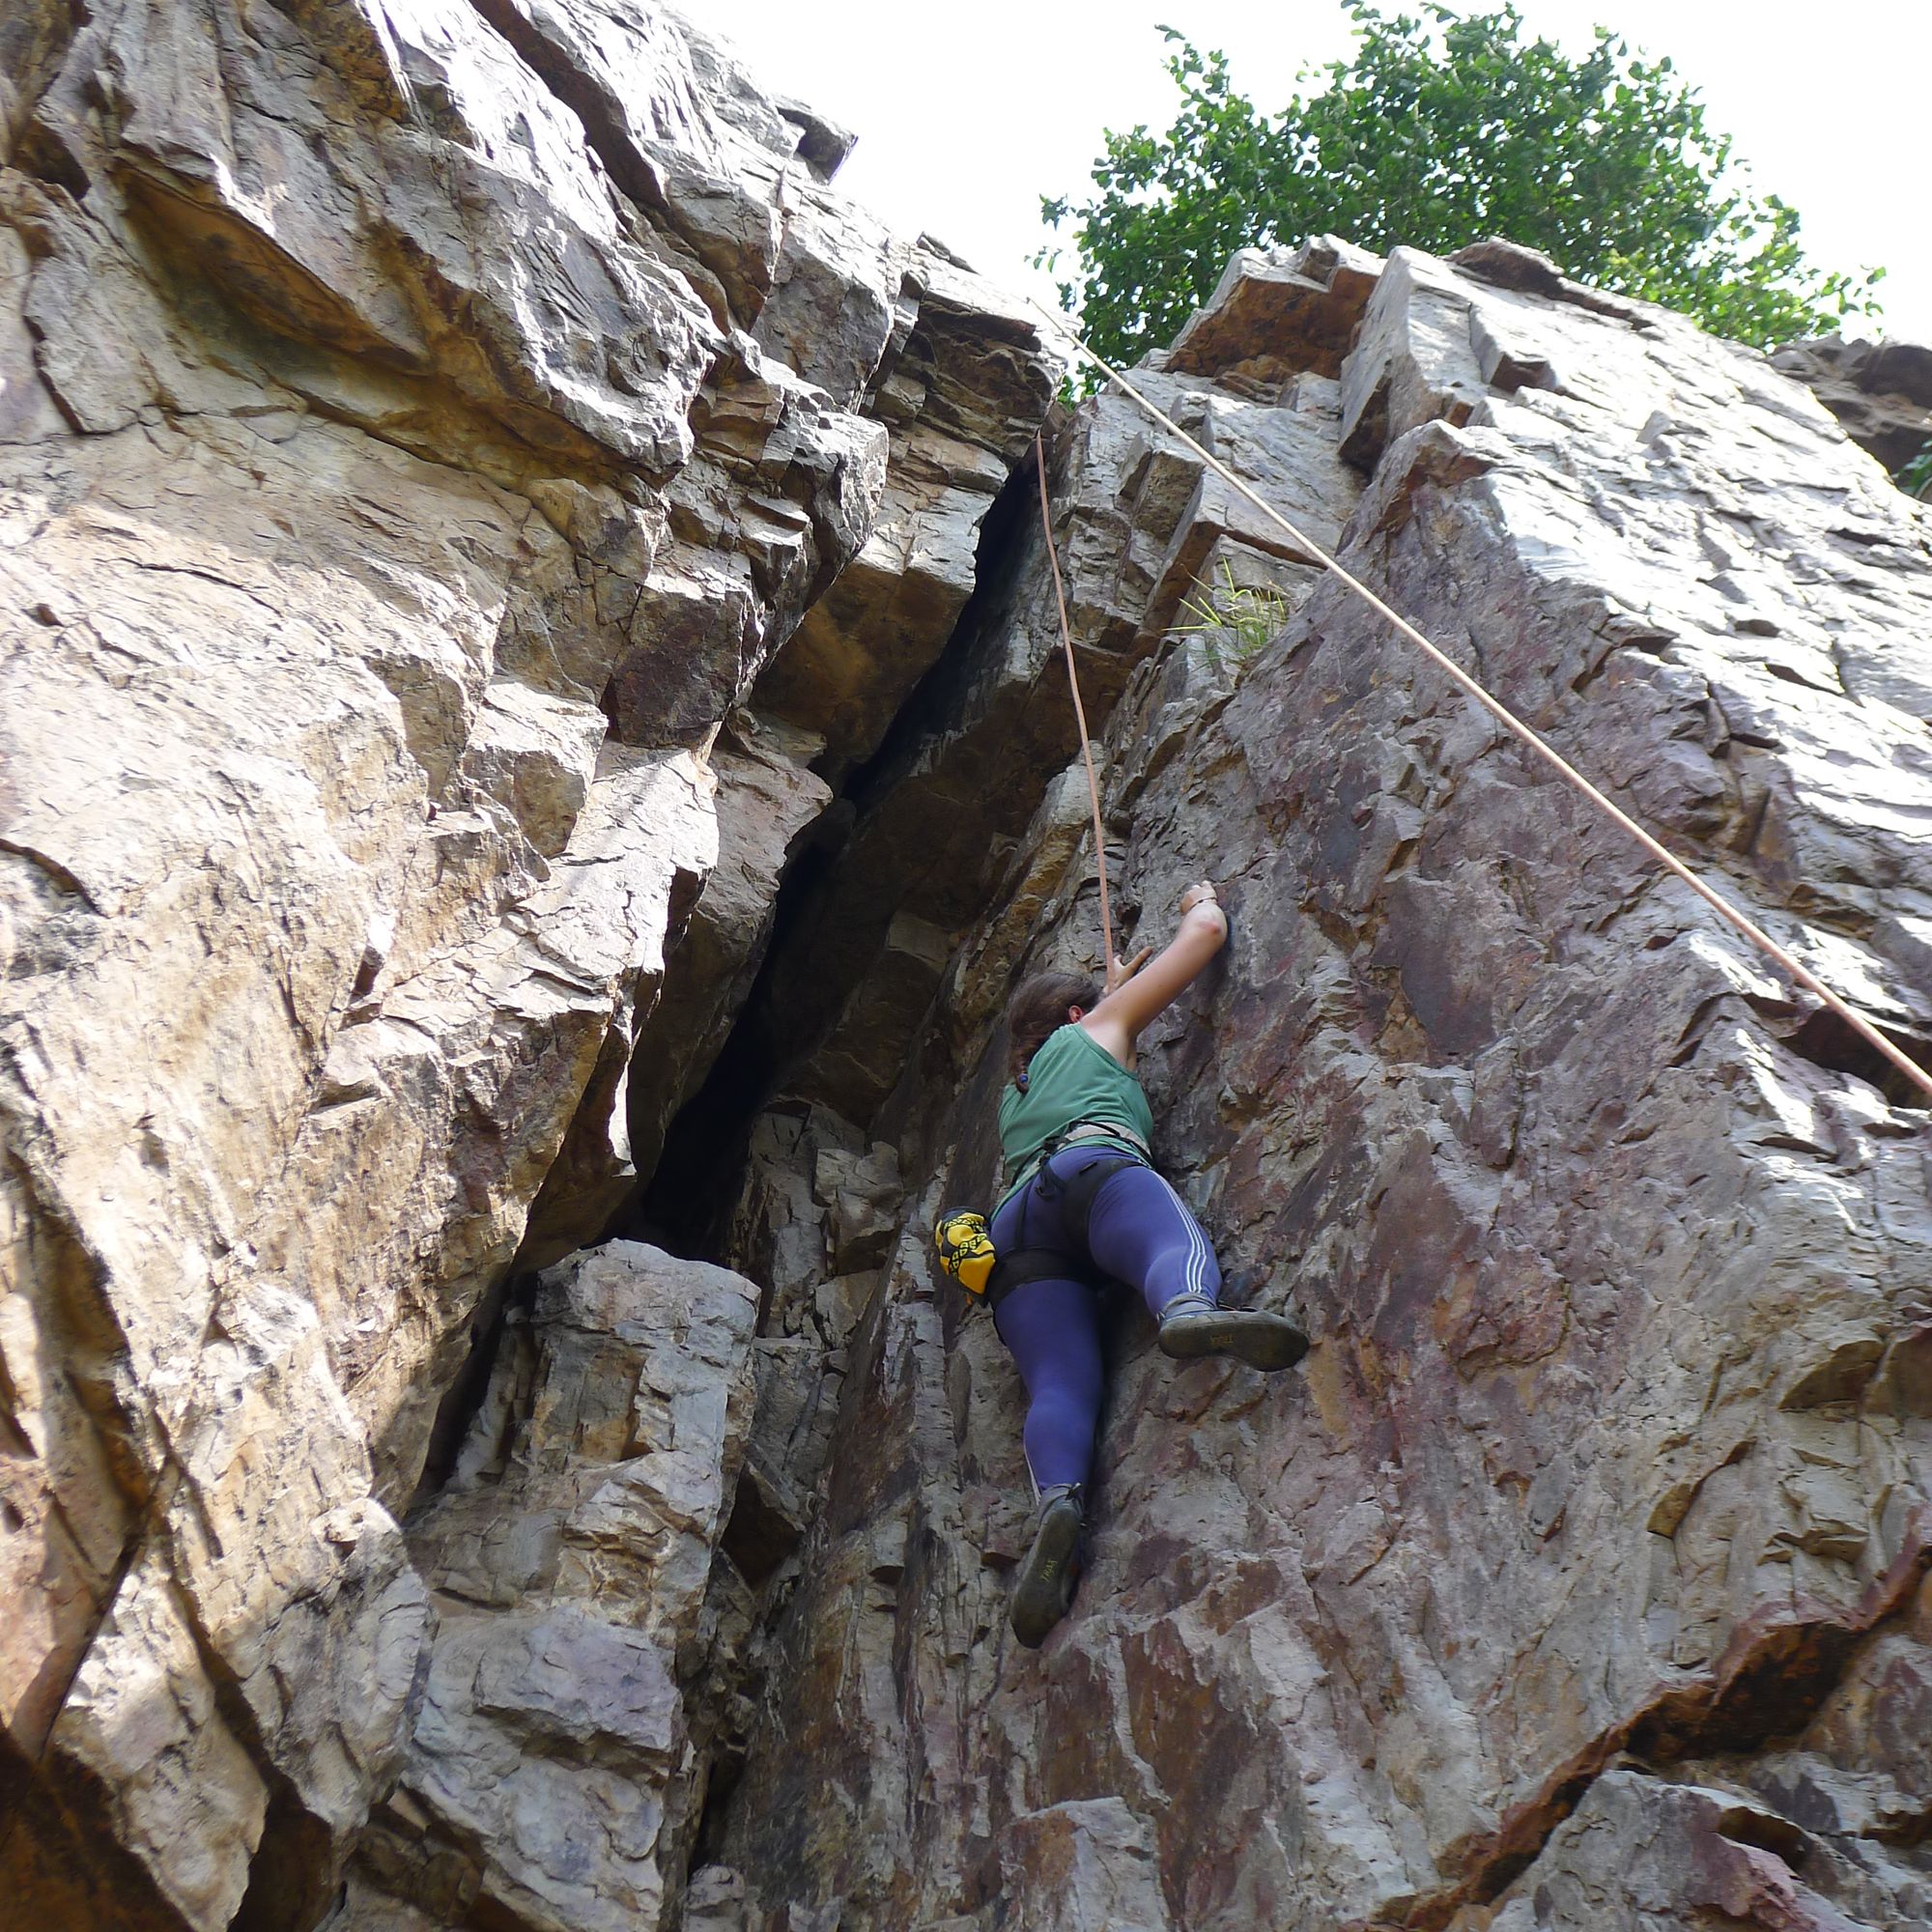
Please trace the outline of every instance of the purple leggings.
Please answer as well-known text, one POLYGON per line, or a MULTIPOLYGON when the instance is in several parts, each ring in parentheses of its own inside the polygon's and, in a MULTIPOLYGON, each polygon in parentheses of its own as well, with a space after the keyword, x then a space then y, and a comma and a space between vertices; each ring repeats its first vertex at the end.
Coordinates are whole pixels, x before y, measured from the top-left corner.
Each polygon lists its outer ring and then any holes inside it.
POLYGON ((1115 1169, 1095 1192, 1084 1245, 1062 1221, 1065 1184, 1106 1153, 1069 1148, 995 1215, 990 1234, 999 1253, 1046 1248, 1068 1257, 1066 1276, 1030 1281, 1009 1293, 995 1311, 996 1327, 1018 1366, 1030 1399, 1023 1442, 1037 1488, 1088 1481, 1103 1393, 1103 1373, 1094 1275, 1106 1275, 1137 1287, 1156 1319, 1175 1296, 1190 1290, 1218 1300, 1221 1275, 1208 1239, 1176 1192, 1152 1168, 1137 1162, 1115 1169))

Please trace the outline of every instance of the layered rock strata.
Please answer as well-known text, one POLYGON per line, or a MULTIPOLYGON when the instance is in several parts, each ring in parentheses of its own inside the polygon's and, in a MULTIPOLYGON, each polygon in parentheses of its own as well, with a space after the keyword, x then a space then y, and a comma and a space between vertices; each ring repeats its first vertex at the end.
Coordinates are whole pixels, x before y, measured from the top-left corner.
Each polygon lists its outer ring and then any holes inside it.
MULTIPOLYGON (((1214 876, 1236 923, 1228 956, 1144 1042, 1166 1168, 1212 1228, 1238 1294, 1299 1310, 1317 1345, 1293 1381, 1167 1362, 1122 1307, 1092 1540, 1076 1612, 1036 1656, 1006 1634, 1006 1580, 1029 1534, 1018 1387, 995 1335, 931 1274, 931 1211, 991 1191, 1004 994, 1032 966, 1097 963, 1093 853, 1028 455, 1054 380, 1031 323, 935 243, 891 238, 828 185, 847 139, 667 12, 582 0, 21 10, 0 28, 0 890, 4 947, 0 1323, 0 1879, 22 1922, 130 1932, 513 1932, 1293 1926, 1828 1928, 1931 1924, 1932 1209, 1915 1096, 1469 707, 1219 478, 1116 395, 1053 420, 1047 460, 1125 937, 1158 938, 1186 880, 1214 876), (720 1266, 597 1236, 653 1171, 720 1266)), ((1206 310, 1135 380, 1908 1045, 1932 1058, 1932 547, 1926 522, 1801 386, 1668 314, 1590 292, 1508 243, 1380 261, 1335 240, 1236 258, 1206 310)))
MULTIPOLYGON (((961 927, 891 1094, 818 1058, 915 1179, 905 1235, 851 1346, 820 1517, 771 1650, 762 1720, 701 1874, 709 1925, 992 1927, 1899 1926, 1932 1921, 1927 1759, 1932 1207, 1918 1097, 1433 673, 1360 605, 1224 520, 1189 568, 1236 557, 1218 630, 1164 618, 1158 559, 1217 494, 1191 459, 1105 401, 1085 405, 1062 441, 1059 531, 1086 664, 1120 664, 1103 757, 1126 939, 1159 939, 1189 878, 1217 878, 1234 925, 1226 959, 1142 1042, 1164 1166, 1212 1229, 1239 1293, 1300 1313, 1317 1346, 1293 1380, 1165 1361, 1142 1314, 1120 1308, 1088 1567, 1072 1615, 1035 1655, 1006 1634, 1007 1578, 1027 1535, 1020 1389, 991 1327, 936 1280, 917 1235, 936 1207, 992 1190, 1002 995, 1025 969, 1098 963, 1092 856, 1070 770, 1023 823, 997 758, 1042 708, 1054 629, 1041 557, 1023 553, 845 858, 931 851, 976 792, 1004 839, 965 876, 994 888, 961 927)), ((1491 243, 1453 265, 1405 251, 1342 277, 1335 249, 1242 264, 1148 383, 1201 422, 1247 426, 1250 453, 1299 438, 1298 473, 1363 471, 1325 498, 1347 560, 1917 1055, 1931 1049, 1932 532, 1804 389, 1666 313, 1578 289, 1527 252, 1491 243), (1315 291, 1351 283, 1355 310, 1336 371, 1315 291)), ((902 1026, 903 1000, 861 955, 843 1035, 902 1026)), ((944 874, 917 906, 945 929, 944 874)))
POLYGON ((1778 349, 1772 357, 1775 366, 1807 384, 1857 440, 1896 474, 1932 444, 1932 347, 1908 341, 1846 342, 1835 335, 1778 349))
MULTIPOLYGON (((513 1675, 510 1636, 434 1635, 442 1556, 412 1555, 398 1525, 473 1342, 518 1269, 595 1237, 716 1046, 739 982, 756 969, 789 843, 875 731, 972 591, 975 529, 1049 404, 1054 375, 1027 320, 937 247, 890 238, 825 185, 845 143, 810 112, 760 94, 731 56, 655 7, 298 4, 16 9, 0 32, 0 903, 4 1273, 0 1281, 0 1867, 12 1912, 99 1928, 314 1925, 369 1808, 402 1770, 422 1669, 451 1736, 450 1671, 513 1675), (732 714, 811 611, 812 638, 775 724, 732 714)), ((593 1752, 627 1747, 540 1699, 520 1717, 593 1752)))

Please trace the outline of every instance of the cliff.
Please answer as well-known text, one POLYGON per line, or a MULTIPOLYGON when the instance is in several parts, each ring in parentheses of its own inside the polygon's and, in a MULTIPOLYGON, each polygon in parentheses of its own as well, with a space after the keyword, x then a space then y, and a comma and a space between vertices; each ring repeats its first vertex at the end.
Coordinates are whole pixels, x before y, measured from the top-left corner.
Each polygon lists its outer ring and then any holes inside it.
MULTIPOLYGON (((1027 966, 1093 963, 1098 935, 1076 776, 1049 791, 962 940, 898 1084, 874 1118, 918 1188, 900 1245, 851 1348, 823 1505, 773 1638, 766 1700, 713 1845, 767 1911, 718 1924, 1562 1927, 1909 1925, 1927 1921, 1927 1240, 1924 1116, 1847 1035, 1782 986, 1718 923, 1121 401, 1085 405, 1060 447, 1059 530, 1094 685, 1132 660, 1103 748, 1118 889, 1142 938, 1159 934, 1186 879, 1216 877, 1235 928, 1224 968, 1153 1037, 1144 1062, 1167 1168, 1208 1223, 1246 1298, 1297 1311, 1317 1339, 1297 1385, 1163 1358, 1143 1314, 1122 1308, 1090 1565, 1072 1615, 1036 1658, 1003 1640, 1005 1578, 1026 1536, 1015 1380, 996 1338, 936 1283, 920 1237, 931 1209, 990 1186, 999 990, 1027 966), (1177 594, 1205 579, 1234 622, 1175 632, 1177 594)), ((1316 243, 1296 258, 1238 257, 1210 307, 1143 377, 1151 392, 1363 574, 1916 1052, 1928 1045, 1925 735, 1932 678, 1913 616, 1932 583, 1926 522, 1804 392, 1674 317, 1568 285, 1526 252, 1486 244, 1454 265, 1316 243)), ((1003 797, 1011 689, 1051 660, 1052 594, 1035 548, 850 850, 921 850, 951 772, 1003 797)), ((762 1181, 726 1252, 758 1274, 797 1215, 762 1181)))
MULTIPOLYGON (((630 9, 323 5, 16 10, 5 25, 7 169, 0 189, 4 812, 5 1435, 4 1837, 8 1893, 22 1914, 73 1925, 314 1924, 443 1666, 471 1644, 462 1594, 400 1532, 438 1435, 459 1439, 512 1279, 597 1236, 709 1054, 768 933, 783 854, 940 646, 973 587, 976 527, 1047 407, 1055 376, 1027 319, 939 249, 888 237, 825 186, 844 138, 755 89, 733 59, 667 14, 630 9), (733 714, 783 643, 787 666, 757 719, 733 714)), ((653 1836, 636 1825, 625 1849, 640 1899, 657 1884, 653 1836)))
MULTIPOLYGON (((38 10, 0 26, 0 1876, 23 1925, 361 1932, 1309 1926, 1812 1928, 1932 1924, 1932 1225, 1925 1113, 1860 1042, 1786 986, 1124 398, 1052 410, 1058 366, 1030 318, 933 242, 889 237, 829 185, 847 140, 668 12, 575 0, 38 10), (930 1212, 991 1188, 1001 1004, 1017 974, 1098 957, 1094 867, 1030 463, 1043 422, 1084 692, 1103 742, 1111 874, 1129 933, 1156 939, 1189 877, 1216 877, 1235 924, 1226 958, 1146 1044, 1164 1166, 1212 1229, 1239 1296, 1298 1312, 1317 1346, 1287 1382, 1159 1357, 1144 1316, 1120 1310, 1095 1525, 1074 1614, 1037 1655, 1009 1643, 1004 1581, 1028 1533, 1017 1382, 993 1332, 934 1278, 930 1212)), ((1916 1054, 1932 1059, 1932 526, 1799 383, 1665 312, 1583 290, 1508 243, 1383 261, 1327 240, 1233 262, 1212 301, 1136 381, 1916 1054)))

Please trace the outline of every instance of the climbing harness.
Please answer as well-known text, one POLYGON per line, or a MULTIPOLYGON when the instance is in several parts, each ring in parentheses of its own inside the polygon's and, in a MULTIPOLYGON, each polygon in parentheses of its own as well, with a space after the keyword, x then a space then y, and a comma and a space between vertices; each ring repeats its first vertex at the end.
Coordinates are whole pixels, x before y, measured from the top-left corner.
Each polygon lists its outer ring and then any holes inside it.
MULTIPOLYGON (((1048 1139, 1023 1171, 1015 1188, 1038 1179, 1043 1197, 1061 1201, 1062 1224, 1084 1245, 1095 1195, 1106 1179, 1124 1165, 1151 1165, 1149 1150, 1138 1132, 1116 1124, 1082 1121, 1071 1123, 1048 1139), (1137 1154, 1110 1149, 1100 1152, 1068 1181, 1061 1182, 1046 1164, 1068 1146, 1102 1138, 1124 1140, 1140 1151, 1137 1154)), ((933 1235, 936 1257, 941 1270, 993 1309, 1015 1288, 1039 1279, 1064 1278, 1075 1264, 1060 1251, 1025 1247, 1002 1255, 995 1250, 987 1218, 974 1208, 952 1208, 939 1215, 933 1235)))
POLYGON ((1086 1273, 1081 1264, 1063 1253, 1043 1248, 1029 1248, 1001 1256, 985 1293, 985 1306, 996 1311, 1009 1293, 1021 1287, 1042 1280, 1062 1280, 1086 1273))
POLYGON ((1139 1156, 1110 1150, 1094 1155, 1072 1179, 1063 1182, 1043 1161, 1034 1178, 1043 1201, 1059 1201, 1062 1225, 1079 1244, 1088 1246, 1091 1217, 1095 1198, 1106 1180, 1123 1167, 1150 1165, 1139 1156))
MULTIPOLYGON (((1111 1122, 1081 1120, 1069 1123, 1046 1139, 1036 1154, 1028 1160, 1007 1189, 1009 1194, 1032 1180, 1044 1170, 1050 1160, 1068 1146, 1083 1141, 1105 1140, 1124 1141, 1138 1151, 1138 1157, 1146 1164, 1151 1165, 1151 1151, 1141 1135, 1132 1128, 1111 1122)), ((1134 1157, 1122 1154, 1122 1161, 1134 1157)))
MULTIPOLYGON (((1035 302, 1031 304, 1052 333, 1065 340, 1079 356, 1129 397, 1433 662, 1458 686, 1603 814, 1618 826, 1802 986, 1814 995, 1918 1089, 1932 1097, 1932 1077, 1728 899, 1705 882, 1460 666, 1259 494, 1090 348, 1080 336, 1035 302)), ((1059 606, 1071 676, 1073 658, 1063 595, 1059 606)), ((1089 780, 1094 793, 1097 841, 1099 838, 1098 793, 1089 753, 1089 780)), ((1044 461, 1039 456, 1043 514, 1045 502, 1044 461)), ((1103 850, 1100 867, 1104 921, 1105 868, 1103 850)), ((1061 580, 1054 558, 1056 590, 1061 580)))

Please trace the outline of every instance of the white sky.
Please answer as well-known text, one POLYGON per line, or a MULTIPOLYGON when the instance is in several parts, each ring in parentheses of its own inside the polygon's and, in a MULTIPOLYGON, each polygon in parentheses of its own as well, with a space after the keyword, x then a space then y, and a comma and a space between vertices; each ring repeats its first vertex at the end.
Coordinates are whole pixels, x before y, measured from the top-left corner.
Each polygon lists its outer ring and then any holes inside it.
MULTIPOLYGON (((1351 40, 1342 0, 981 0, 924 8, 865 0, 680 0, 690 17, 735 43, 766 89, 801 98, 861 137, 838 183, 902 233, 931 232, 995 280, 1052 301, 1051 282, 1026 266, 1044 234, 1037 211, 1040 193, 1084 195, 1104 128, 1167 127, 1178 96, 1162 69, 1161 20, 1230 53, 1236 85, 1266 112, 1286 104, 1302 66, 1345 55, 1351 40)), ((1806 253, 1825 268, 1887 267, 1882 332, 1932 342, 1932 5, 1926 0, 1846 0, 1834 9, 1753 0, 1518 0, 1529 27, 1580 53, 1599 19, 1652 55, 1667 54, 1704 97, 1713 128, 1731 133, 1760 190, 1779 193, 1801 211, 1806 253)))

